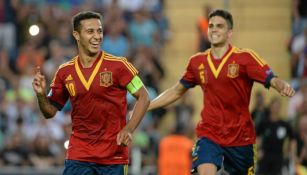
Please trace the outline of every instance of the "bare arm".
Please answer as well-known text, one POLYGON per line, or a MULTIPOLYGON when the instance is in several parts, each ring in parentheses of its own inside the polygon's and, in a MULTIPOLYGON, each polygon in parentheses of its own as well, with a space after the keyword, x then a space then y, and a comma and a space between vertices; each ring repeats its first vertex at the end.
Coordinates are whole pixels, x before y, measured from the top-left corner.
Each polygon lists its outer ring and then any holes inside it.
POLYGON ((44 74, 43 76, 42 74, 39 67, 38 67, 36 71, 36 73, 33 80, 32 85, 37 97, 39 107, 42 113, 46 119, 54 117, 57 111, 58 111, 57 108, 52 105, 49 101, 46 95, 46 82, 44 74))
POLYGON ((270 83, 271 87, 272 87, 277 91, 283 96, 285 96, 292 97, 295 93, 294 89, 286 82, 285 81, 280 79, 276 77, 275 77, 271 79, 270 83))
POLYGON ((136 128, 139 124, 143 117, 149 105, 150 100, 149 99, 148 93, 145 87, 143 85, 143 87, 139 89, 136 93, 132 94, 137 100, 136 101, 131 117, 127 123, 127 125, 118 133, 117 138, 117 144, 120 145, 128 145, 131 143, 132 139, 132 135, 131 135, 136 128))
POLYGON ((172 87, 166 90, 153 100, 151 101, 149 106, 147 110, 152 110, 157 108, 166 106, 174 102, 180 98, 187 90, 182 84, 178 82, 172 87))

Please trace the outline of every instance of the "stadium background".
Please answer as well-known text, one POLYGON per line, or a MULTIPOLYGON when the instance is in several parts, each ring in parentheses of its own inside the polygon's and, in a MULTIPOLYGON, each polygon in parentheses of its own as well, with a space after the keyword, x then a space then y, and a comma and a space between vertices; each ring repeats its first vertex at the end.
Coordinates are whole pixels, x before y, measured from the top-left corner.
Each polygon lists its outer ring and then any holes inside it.
MULTIPOLYGON (((184 70, 190 56, 197 52, 196 43, 197 38, 196 31, 197 20, 202 14, 203 5, 209 5, 213 8, 225 8, 233 14, 234 20, 234 33, 232 42, 235 46, 253 49, 269 63, 278 76, 290 82, 292 78, 290 74, 290 61, 291 55, 288 51, 288 46, 293 34, 292 29, 293 6, 294 0, 216 0, 212 1, 208 0, 166 0, 162 1, 148 0, 135 0, 130 3, 147 2, 150 13, 160 13, 166 19, 159 17, 155 19, 163 24, 158 43, 153 43, 156 53, 152 54, 155 60, 160 66, 160 77, 153 76, 156 81, 151 94, 153 97, 160 92, 178 81, 184 70), (158 6, 151 5, 158 2, 158 6)), ((1 151, 0 166, 0 174, 60 174, 62 170, 61 163, 55 163, 56 167, 37 165, 31 161, 24 166, 7 164, 3 159, 7 140, 12 140, 12 132, 16 131, 17 125, 9 124, 7 120, 18 123, 18 119, 23 116, 12 109, 12 105, 17 109, 26 105, 36 114, 31 117, 41 117, 37 112, 37 107, 33 107, 33 94, 27 89, 22 87, 21 97, 13 93, 15 89, 10 87, 17 80, 24 79, 26 87, 31 80, 31 76, 24 78, 22 73, 25 62, 18 61, 19 55, 23 49, 27 50, 26 45, 35 42, 35 36, 28 36, 27 29, 25 29, 19 39, 14 48, 7 50, 7 60, 3 59, 6 54, 2 54, 0 76, 6 84, 1 94, 5 94, 1 100, 2 107, 0 124, 2 128, 0 146, 1 151), (6 70, 10 64, 10 70, 14 77, 6 78, 9 74, 6 70), (13 116, 12 119, 5 119, 9 116, 13 116), (13 125, 15 129, 8 128, 13 125), (17 102, 20 97, 22 102, 17 102)), ((137 163, 129 168, 132 175, 145 174, 157 174, 157 156, 160 139, 168 135, 173 131, 177 116, 176 109, 182 105, 181 101, 163 110, 149 114, 149 120, 145 120, 141 127, 135 134, 135 141, 131 155, 140 158, 132 161, 137 163)), ((70 20, 72 14, 81 9, 91 9, 103 13, 107 11, 103 5, 111 1, 93 0, 86 3, 80 0, 71 1, 51 0, 40 1, 36 0, 1 0, 0 4, 9 2, 19 4, 18 9, 14 13, 22 12, 29 16, 22 18, 22 13, 18 24, 29 23, 24 28, 36 23, 36 16, 27 14, 40 14, 34 10, 40 11, 48 5, 54 6, 52 13, 55 17, 68 15, 64 20, 70 20), (33 10, 30 6, 37 6, 33 10)), ((195 88, 187 97, 187 103, 194 109, 189 111, 192 119, 190 126, 184 129, 190 131, 194 124, 198 121, 202 98, 196 98, 202 96, 199 88, 195 88)), ((277 93, 271 90, 266 90, 259 85, 255 85, 253 92, 253 97, 257 90, 261 90, 264 95, 266 105, 277 93)), ((59 116, 60 127, 64 130, 68 130, 69 124, 63 118, 67 117, 68 113, 64 113, 59 116)), ((282 113, 286 120, 288 99, 282 97, 282 113)), ((58 145, 63 145, 68 131, 63 131, 65 136, 59 140, 58 145)), ((140 60, 131 60, 138 65, 147 65, 140 60)), ((74 53, 73 45, 69 45, 65 50, 74 53)), ((2 35, 0 46, 4 47, 8 40, 4 40, 2 35)), ((129 57, 141 57, 136 50, 134 55, 129 53, 129 57)), ((27 64, 34 66, 36 60, 28 60, 27 64)), ((36 121, 38 125, 49 125, 42 121, 36 121)), ((63 23, 58 23, 54 28, 61 28, 63 23)), ((13 21, 2 21, 0 24, 6 24, 13 21)), ((22 82, 18 82, 16 87, 23 86, 22 82)), ((252 96, 251 111, 254 103, 252 96)), ((43 62, 49 60, 46 55, 43 62)), ((1 13, 6 13, 3 7, 1 13)), ((60 162, 64 157, 58 157, 60 162)), ((52 36, 58 36, 55 32, 52 36)), ((51 43, 49 39, 47 46, 51 43)), ((50 72, 57 70, 53 68, 50 72)), ((192 135, 191 139, 195 139, 192 135)))

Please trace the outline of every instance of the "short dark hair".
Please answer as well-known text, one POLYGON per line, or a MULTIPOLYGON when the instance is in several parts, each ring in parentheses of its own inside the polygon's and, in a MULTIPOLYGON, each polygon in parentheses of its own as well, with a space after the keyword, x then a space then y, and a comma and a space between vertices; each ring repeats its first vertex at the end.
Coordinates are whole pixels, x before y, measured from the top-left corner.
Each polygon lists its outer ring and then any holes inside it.
POLYGON ((215 16, 219 16, 225 19, 230 29, 233 29, 233 25, 234 25, 233 21, 233 17, 232 17, 231 13, 225 10, 219 9, 215 9, 217 10, 213 10, 209 15, 209 19, 215 16))
POLYGON ((81 25, 81 21, 87 19, 91 19, 93 18, 98 19, 102 21, 102 15, 98 13, 90 11, 83 11, 85 12, 80 12, 73 16, 72 21, 72 26, 74 31, 79 31, 79 29, 81 25))

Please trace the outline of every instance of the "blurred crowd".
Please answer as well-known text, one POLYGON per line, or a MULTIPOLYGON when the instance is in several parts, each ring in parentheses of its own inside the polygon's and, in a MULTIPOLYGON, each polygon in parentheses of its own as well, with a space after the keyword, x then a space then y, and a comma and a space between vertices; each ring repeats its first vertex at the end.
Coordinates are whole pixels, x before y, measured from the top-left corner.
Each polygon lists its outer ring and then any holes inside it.
MULTIPOLYGON (((288 155, 290 155, 290 161, 292 155, 292 163, 295 168, 294 169, 297 175, 303 175, 307 174, 307 0, 292 0, 292 20, 291 37, 288 44, 288 50, 290 57, 290 64, 291 82, 293 86, 297 92, 294 97, 290 98, 288 105, 288 112, 286 116, 283 116, 283 118, 290 126, 292 130, 292 137, 290 133, 290 138, 294 141, 294 145, 290 145, 290 150, 288 155)), ((290 163, 291 166, 291 160, 290 163)))

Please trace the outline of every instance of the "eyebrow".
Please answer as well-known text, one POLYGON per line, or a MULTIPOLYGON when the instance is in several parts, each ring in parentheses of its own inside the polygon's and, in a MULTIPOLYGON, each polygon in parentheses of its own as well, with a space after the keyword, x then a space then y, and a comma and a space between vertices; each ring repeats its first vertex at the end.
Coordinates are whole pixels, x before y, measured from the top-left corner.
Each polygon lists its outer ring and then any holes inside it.
POLYGON ((218 26, 224 26, 226 25, 222 23, 212 24, 214 23, 209 23, 209 26, 215 26, 213 25, 218 26))

